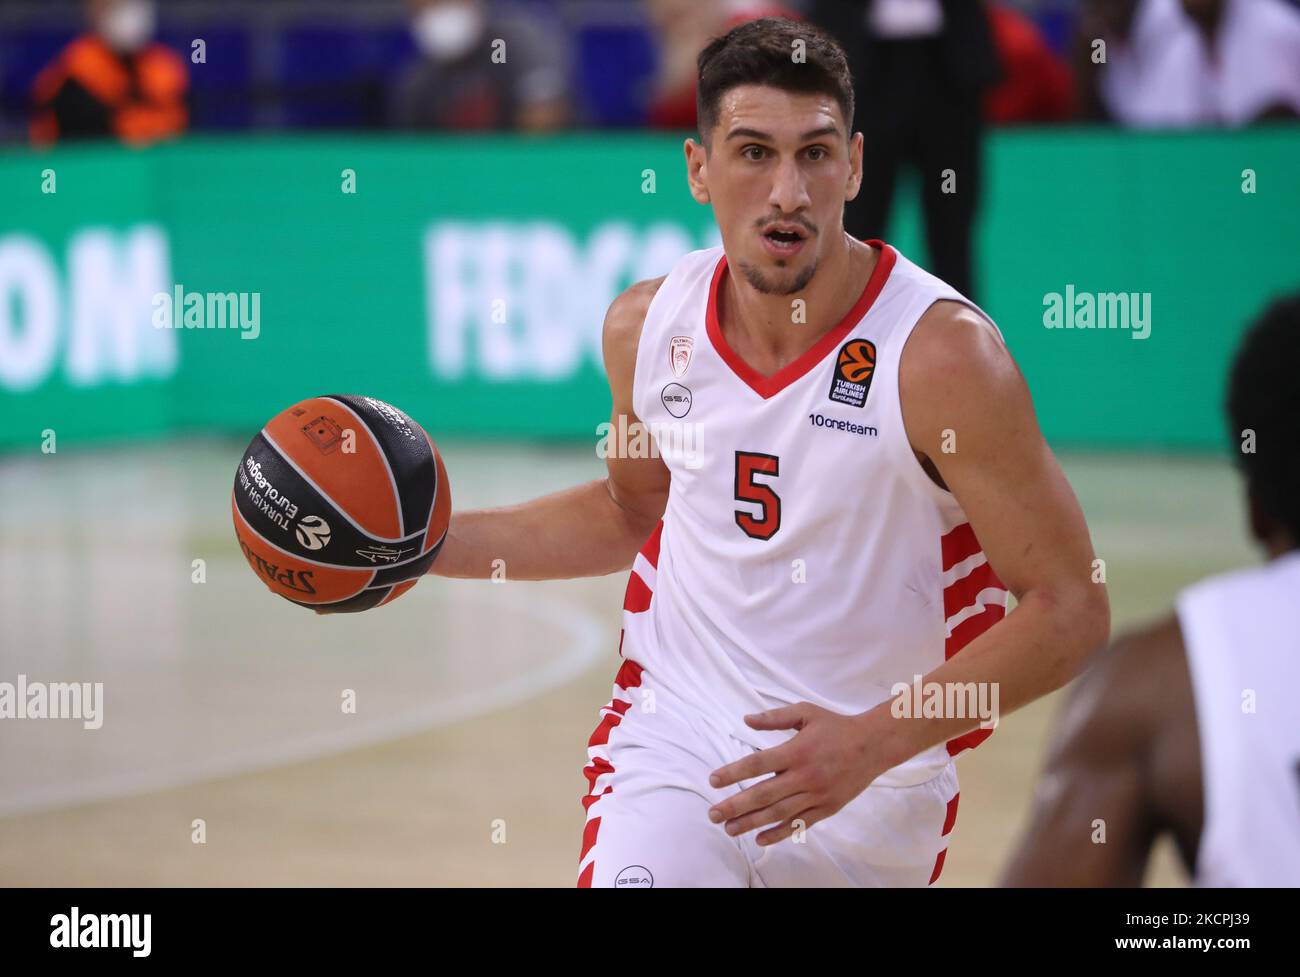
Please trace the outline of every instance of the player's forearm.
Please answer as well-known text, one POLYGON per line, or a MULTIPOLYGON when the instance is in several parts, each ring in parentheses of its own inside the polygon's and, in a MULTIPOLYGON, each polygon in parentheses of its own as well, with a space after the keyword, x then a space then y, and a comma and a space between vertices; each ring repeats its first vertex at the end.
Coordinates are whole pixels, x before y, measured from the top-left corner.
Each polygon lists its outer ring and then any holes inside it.
POLYGON ((1070 771, 1048 770, 1040 780, 1036 793, 1048 796, 1036 806, 1030 826, 998 883, 999 887, 1141 887, 1148 860, 1150 842, 1140 824, 1139 812, 1130 805, 1118 810, 1111 806, 1114 796, 1097 797, 1071 788, 1070 771), (1097 843, 1098 821, 1106 824, 1105 843, 1097 843))
POLYGON ((859 716, 870 739, 882 750, 889 768, 933 746, 969 732, 1059 688, 1075 676, 1088 655, 1108 639, 1109 611, 1104 585, 1088 583, 1061 597, 1042 591, 1027 591, 1013 612, 950 659, 921 678, 920 701, 931 695, 941 695, 942 715, 903 709, 903 705, 916 705, 917 693, 911 688, 901 693, 908 701, 895 707, 896 696, 859 716), (972 715, 971 703, 990 706, 993 716, 972 715))
POLYGON ((437 575, 462 578, 499 578, 525 580, 559 579, 602 575, 628 568, 654 525, 654 520, 621 507, 610 495, 605 478, 512 506, 454 513, 442 549, 429 572, 437 575))

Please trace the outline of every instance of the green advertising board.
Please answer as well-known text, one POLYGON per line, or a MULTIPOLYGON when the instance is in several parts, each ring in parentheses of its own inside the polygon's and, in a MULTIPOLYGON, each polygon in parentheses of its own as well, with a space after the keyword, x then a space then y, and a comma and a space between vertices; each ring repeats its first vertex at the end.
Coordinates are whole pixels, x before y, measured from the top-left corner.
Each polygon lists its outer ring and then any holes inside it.
MULTIPOLYGON (((513 137, 190 140, 141 152, 104 146, 0 155, 0 449, 38 452, 43 430, 57 431, 60 445, 208 431, 249 436, 274 412, 303 397, 326 392, 362 392, 400 405, 438 436, 593 438, 609 407, 600 359, 600 328, 606 306, 628 283, 665 273, 682 253, 719 242, 710 214, 686 193, 680 136, 600 134, 539 140, 513 137)), ((1237 336, 1269 297, 1300 286, 1300 186, 1295 179, 1300 130, 1261 129, 1243 132, 1166 135, 1049 130, 998 133, 989 142, 978 239, 978 301, 999 323, 1030 384, 1044 431, 1056 445, 1219 449, 1226 442, 1221 413, 1224 372, 1237 336), (1116 316, 1120 294, 1133 298, 1122 328, 1075 328, 1090 302, 1116 316)), ((914 196, 904 194, 890 242, 925 263, 914 196)))

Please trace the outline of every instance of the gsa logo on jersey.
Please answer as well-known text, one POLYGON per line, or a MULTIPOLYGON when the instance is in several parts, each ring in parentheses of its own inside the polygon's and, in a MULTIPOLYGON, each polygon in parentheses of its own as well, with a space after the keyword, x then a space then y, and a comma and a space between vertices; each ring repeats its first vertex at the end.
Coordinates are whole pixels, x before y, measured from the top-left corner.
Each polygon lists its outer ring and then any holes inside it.
POLYGON ((876 350, 874 343, 865 339, 852 339, 844 344, 838 355, 829 393, 829 400, 861 408, 866 402, 875 368, 876 350))
POLYGON ((635 865, 625 868, 619 872, 616 878, 616 888, 648 888, 653 887, 653 877, 650 871, 643 866, 635 865))
POLYGON ((692 393, 689 388, 677 383, 668 383, 661 392, 661 399, 666 410, 675 418, 681 418, 690 412, 693 401, 692 393))

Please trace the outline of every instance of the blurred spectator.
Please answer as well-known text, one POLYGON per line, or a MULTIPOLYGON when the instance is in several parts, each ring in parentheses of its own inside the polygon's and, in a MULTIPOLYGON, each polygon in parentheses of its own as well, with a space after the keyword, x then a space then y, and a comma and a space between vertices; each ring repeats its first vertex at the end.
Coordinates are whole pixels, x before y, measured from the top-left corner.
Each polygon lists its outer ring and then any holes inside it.
POLYGON ((888 221, 897 175, 904 166, 916 167, 921 177, 921 196, 930 271, 969 297, 975 297, 970 246, 981 183, 982 97, 1001 76, 985 6, 968 0, 814 0, 810 17, 837 37, 846 50, 855 79, 857 124, 865 138, 863 185, 856 199, 846 204, 845 227, 858 238, 882 238, 888 221))
POLYGON ((996 2, 988 4, 989 19, 1004 79, 986 94, 984 104, 986 118, 996 124, 1066 121, 1074 116, 1074 95, 1070 69, 1051 49, 1033 22, 1006 4, 996 2))
POLYGON ((1076 29, 1075 56, 1078 113, 1082 118, 1094 120, 1108 119, 1108 112, 1102 100, 1098 81, 1105 69, 1105 62, 1100 58, 1098 41, 1104 41, 1107 47, 1106 60, 1110 57, 1109 46, 1119 47, 1128 43, 1139 0, 1083 0, 1076 29))
POLYGON ((557 129, 569 121, 567 53, 563 41, 532 21, 497 21, 481 0, 412 0, 412 30, 421 58, 403 72, 397 84, 392 109, 393 124, 405 129, 484 130, 516 129, 537 132, 557 129))
POLYGON ((72 41, 36 78, 32 90, 34 113, 30 128, 32 142, 46 146, 61 139, 116 138, 131 144, 146 144, 184 131, 188 123, 188 68, 183 58, 168 48, 152 42, 155 26, 155 8, 152 0, 87 0, 84 6, 90 30, 72 41))
POLYGON ((647 11, 657 43, 659 66, 648 111, 648 122, 654 128, 687 129, 696 127, 697 60, 701 51, 714 38, 747 21, 764 17, 782 17, 800 19, 794 11, 777 3, 760 0, 646 0, 647 11))
POLYGON ((1080 67, 1091 88, 1084 101, 1086 113, 1093 118, 1109 118, 1131 127, 1242 126, 1261 119, 1300 116, 1300 10, 1283 0, 1090 0, 1080 27, 1080 67), (1093 64, 1094 40, 1106 40, 1106 64, 1093 64))

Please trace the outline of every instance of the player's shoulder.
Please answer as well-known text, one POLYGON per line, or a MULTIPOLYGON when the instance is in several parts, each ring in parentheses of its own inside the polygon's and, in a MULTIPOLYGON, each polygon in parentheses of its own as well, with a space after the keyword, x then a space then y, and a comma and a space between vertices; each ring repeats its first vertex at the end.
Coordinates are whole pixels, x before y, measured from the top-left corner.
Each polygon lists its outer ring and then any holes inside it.
POLYGON ((638 281, 622 291, 609 306, 604 321, 602 340, 606 371, 612 381, 620 378, 629 379, 634 368, 640 337, 650 306, 667 276, 638 281))
POLYGON ((1021 423, 1022 415, 1032 411, 1026 382, 994 325, 974 308, 958 300, 940 299, 931 304, 916 323, 906 341, 898 364, 900 396, 910 432, 952 427, 952 417, 959 412, 971 424, 983 418, 991 423, 1021 423))
POLYGON ((604 315, 603 342, 607 374, 611 368, 611 358, 632 365, 636 360, 636 351, 651 308, 656 299, 668 302, 663 312, 670 315, 676 307, 700 299, 724 252, 721 247, 699 249, 680 256, 667 274, 630 285, 618 294, 604 315))
POLYGON ((660 276, 656 278, 642 280, 627 287, 611 302, 605 317, 604 332, 607 344, 612 340, 616 342, 629 339, 634 342, 639 335, 652 302, 668 276, 660 276))
POLYGON ((653 278, 641 280, 625 288, 612 302, 607 313, 607 319, 611 319, 621 325, 637 318, 643 319, 652 301, 668 276, 664 275, 653 278))
POLYGON ((1014 361, 996 328, 987 318, 971 306, 957 299, 939 299, 932 303, 917 321, 905 346, 901 367, 920 379, 933 382, 966 382, 987 375, 996 376, 1015 370, 1014 361))
POLYGON ((603 341, 607 362, 611 354, 635 357, 635 352, 652 305, 665 291, 675 293, 680 301, 685 299, 704 276, 711 273, 722 253, 721 247, 691 251, 679 258, 666 275, 639 281, 627 287, 613 300, 606 313, 603 330, 603 341))

